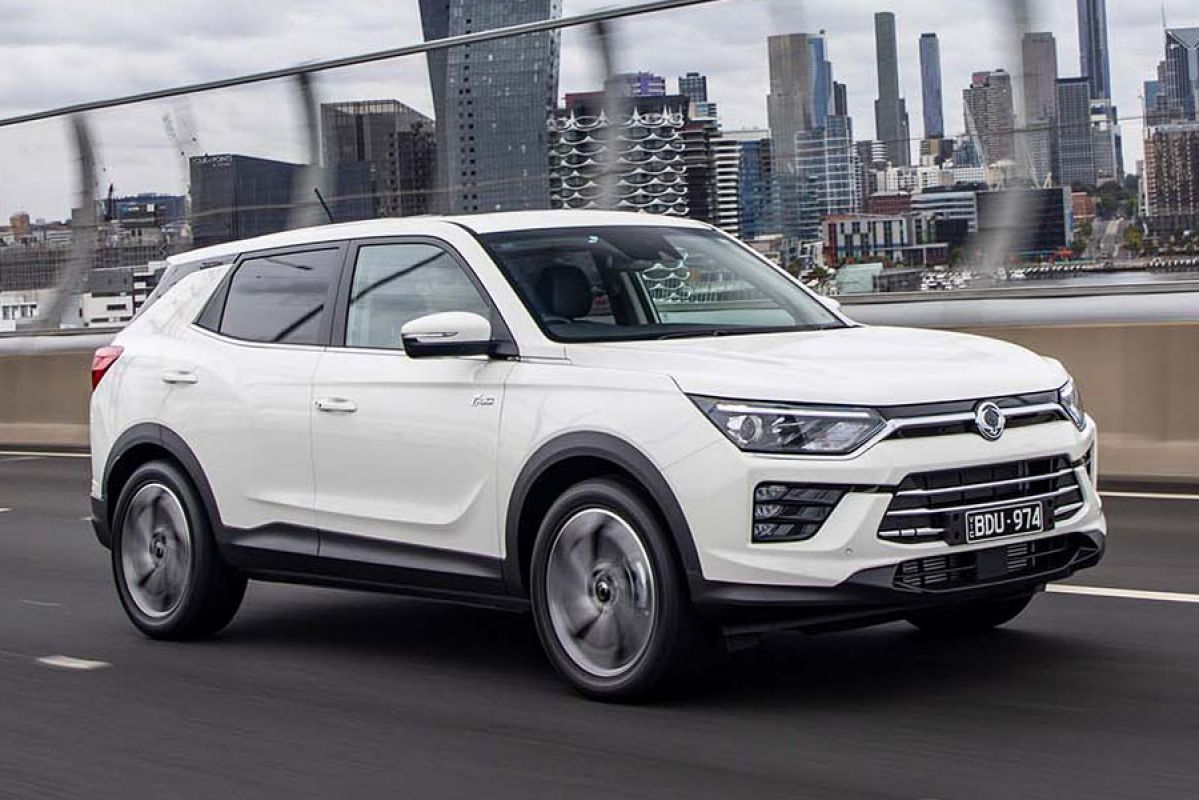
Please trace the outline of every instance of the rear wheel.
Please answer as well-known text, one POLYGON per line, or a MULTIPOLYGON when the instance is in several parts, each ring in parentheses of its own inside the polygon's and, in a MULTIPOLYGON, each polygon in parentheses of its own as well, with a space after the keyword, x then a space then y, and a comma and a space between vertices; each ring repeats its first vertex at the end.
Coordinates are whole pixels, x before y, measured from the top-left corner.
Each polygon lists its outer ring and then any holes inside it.
POLYGON ((582 693, 597 698, 634 699, 651 693, 678 671, 694 641, 695 628, 684 583, 665 534, 655 515, 640 496, 619 481, 595 478, 570 487, 549 509, 540 528, 532 559, 532 602, 538 633, 553 666, 582 693))
POLYGON ((147 636, 164 639, 191 639, 211 635, 227 625, 239 608, 246 588, 246 579, 220 559, 203 504, 188 478, 174 465, 166 461, 151 461, 137 468, 120 491, 113 525, 112 564, 118 595, 129 619, 147 636))
POLYGON ((1024 611, 1032 599, 1032 594, 999 600, 978 601, 917 612, 908 616, 907 620, 920 630, 937 635, 959 635, 983 632, 1008 623, 1024 611))

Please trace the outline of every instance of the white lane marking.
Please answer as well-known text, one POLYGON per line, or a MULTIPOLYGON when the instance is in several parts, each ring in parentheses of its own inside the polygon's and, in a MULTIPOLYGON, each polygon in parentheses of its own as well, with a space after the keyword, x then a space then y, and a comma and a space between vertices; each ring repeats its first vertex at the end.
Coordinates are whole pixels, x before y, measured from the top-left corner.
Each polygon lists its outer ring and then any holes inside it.
POLYGON ((44 457, 43 456, 29 455, 24 455, 20 456, 6 456, 0 457, 0 463, 10 463, 23 461, 40 460, 44 457))
POLYGON ((1108 497, 1142 499, 1154 499, 1199 501, 1199 494, 1156 492, 1107 491, 1100 491, 1099 494, 1104 497, 1108 497))
POLYGON ((90 458, 90 453, 70 452, 32 451, 8 451, 0 450, 0 456, 28 457, 49 458, 90 458))
POLYGON ((36 662, 42 665, 54 668, 73 670, 94 670, 112 666, 108 662, 80 659, 62 655, 55 655, 37 658, 36 662))
POLYGON ((1160 601, 1195 604, 1199 604, 1199 594, 1124 589, 1086 586, 1067 584, 1053 584, 1047 587, 1047 591, 1056 593, 1138 600, 1160 601))
POLYGON ((13 510, 10 508, 0 508, 0 513, 2 513, 7 512, 13 510))
POLYGON ((22 599, 20 602, 27 605, 38 607, 57 608, 63 605, 60 603, 34 600, 22 599))

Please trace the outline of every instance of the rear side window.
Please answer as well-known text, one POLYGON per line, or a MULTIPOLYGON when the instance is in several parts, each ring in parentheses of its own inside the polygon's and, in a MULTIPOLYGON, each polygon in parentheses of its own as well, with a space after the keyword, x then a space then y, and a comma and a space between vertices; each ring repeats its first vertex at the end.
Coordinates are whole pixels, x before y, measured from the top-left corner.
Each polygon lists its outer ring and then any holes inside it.
POLYGON ((220 333, 235 338, 257 342, 312 345, 326 343, 332 313, 332 298, 342 264, 342 251, 336 248, 248 258, 238 266, 230 282, 220 327, 220 333))

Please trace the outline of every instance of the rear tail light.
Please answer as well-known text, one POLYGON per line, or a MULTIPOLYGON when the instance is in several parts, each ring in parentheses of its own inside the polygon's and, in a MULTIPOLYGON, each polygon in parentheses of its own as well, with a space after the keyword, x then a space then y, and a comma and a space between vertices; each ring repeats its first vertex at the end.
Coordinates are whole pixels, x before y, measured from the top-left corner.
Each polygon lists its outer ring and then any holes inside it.
POLYGON ((112 345, 99 348, 94 354, 91 369, 91 380, 94 391, 107 372, 123 352, 123 347, 112 345))

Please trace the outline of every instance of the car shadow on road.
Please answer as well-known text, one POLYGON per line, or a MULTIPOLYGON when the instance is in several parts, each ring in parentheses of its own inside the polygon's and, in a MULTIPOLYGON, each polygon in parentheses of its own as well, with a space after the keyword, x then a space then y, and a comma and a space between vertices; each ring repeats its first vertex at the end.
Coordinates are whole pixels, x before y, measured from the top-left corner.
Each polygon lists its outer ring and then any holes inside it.
MULTIPOLYGON (((903 624, 818 636, 785 633, 766 638, 758 646, 705 661, 702 672, 684 691, 672 692, 666 702, 678 706, 729 704, 741 707, 843 708, 847 704, 903 704, 925 697, 968 697, 1002 688, 1037 693, 1061 690, 1056 676, 1086 673, 1111 655, 1108 643, 1064 632, 1044 632, 1032 610, 1031 621, 1018 620, 1008 628, 950 641, 920 633, 903 624)), ((569 692, 542 655, 530 615, 376 595, 317 591, 308 597, 257 605, 252 596, 242 614, 221 637, 229 645, 286 650, 291 657, 343 661, 385 661, 396 667, 415 665, 468 675, 484 672, 536 691, 569 692)))

